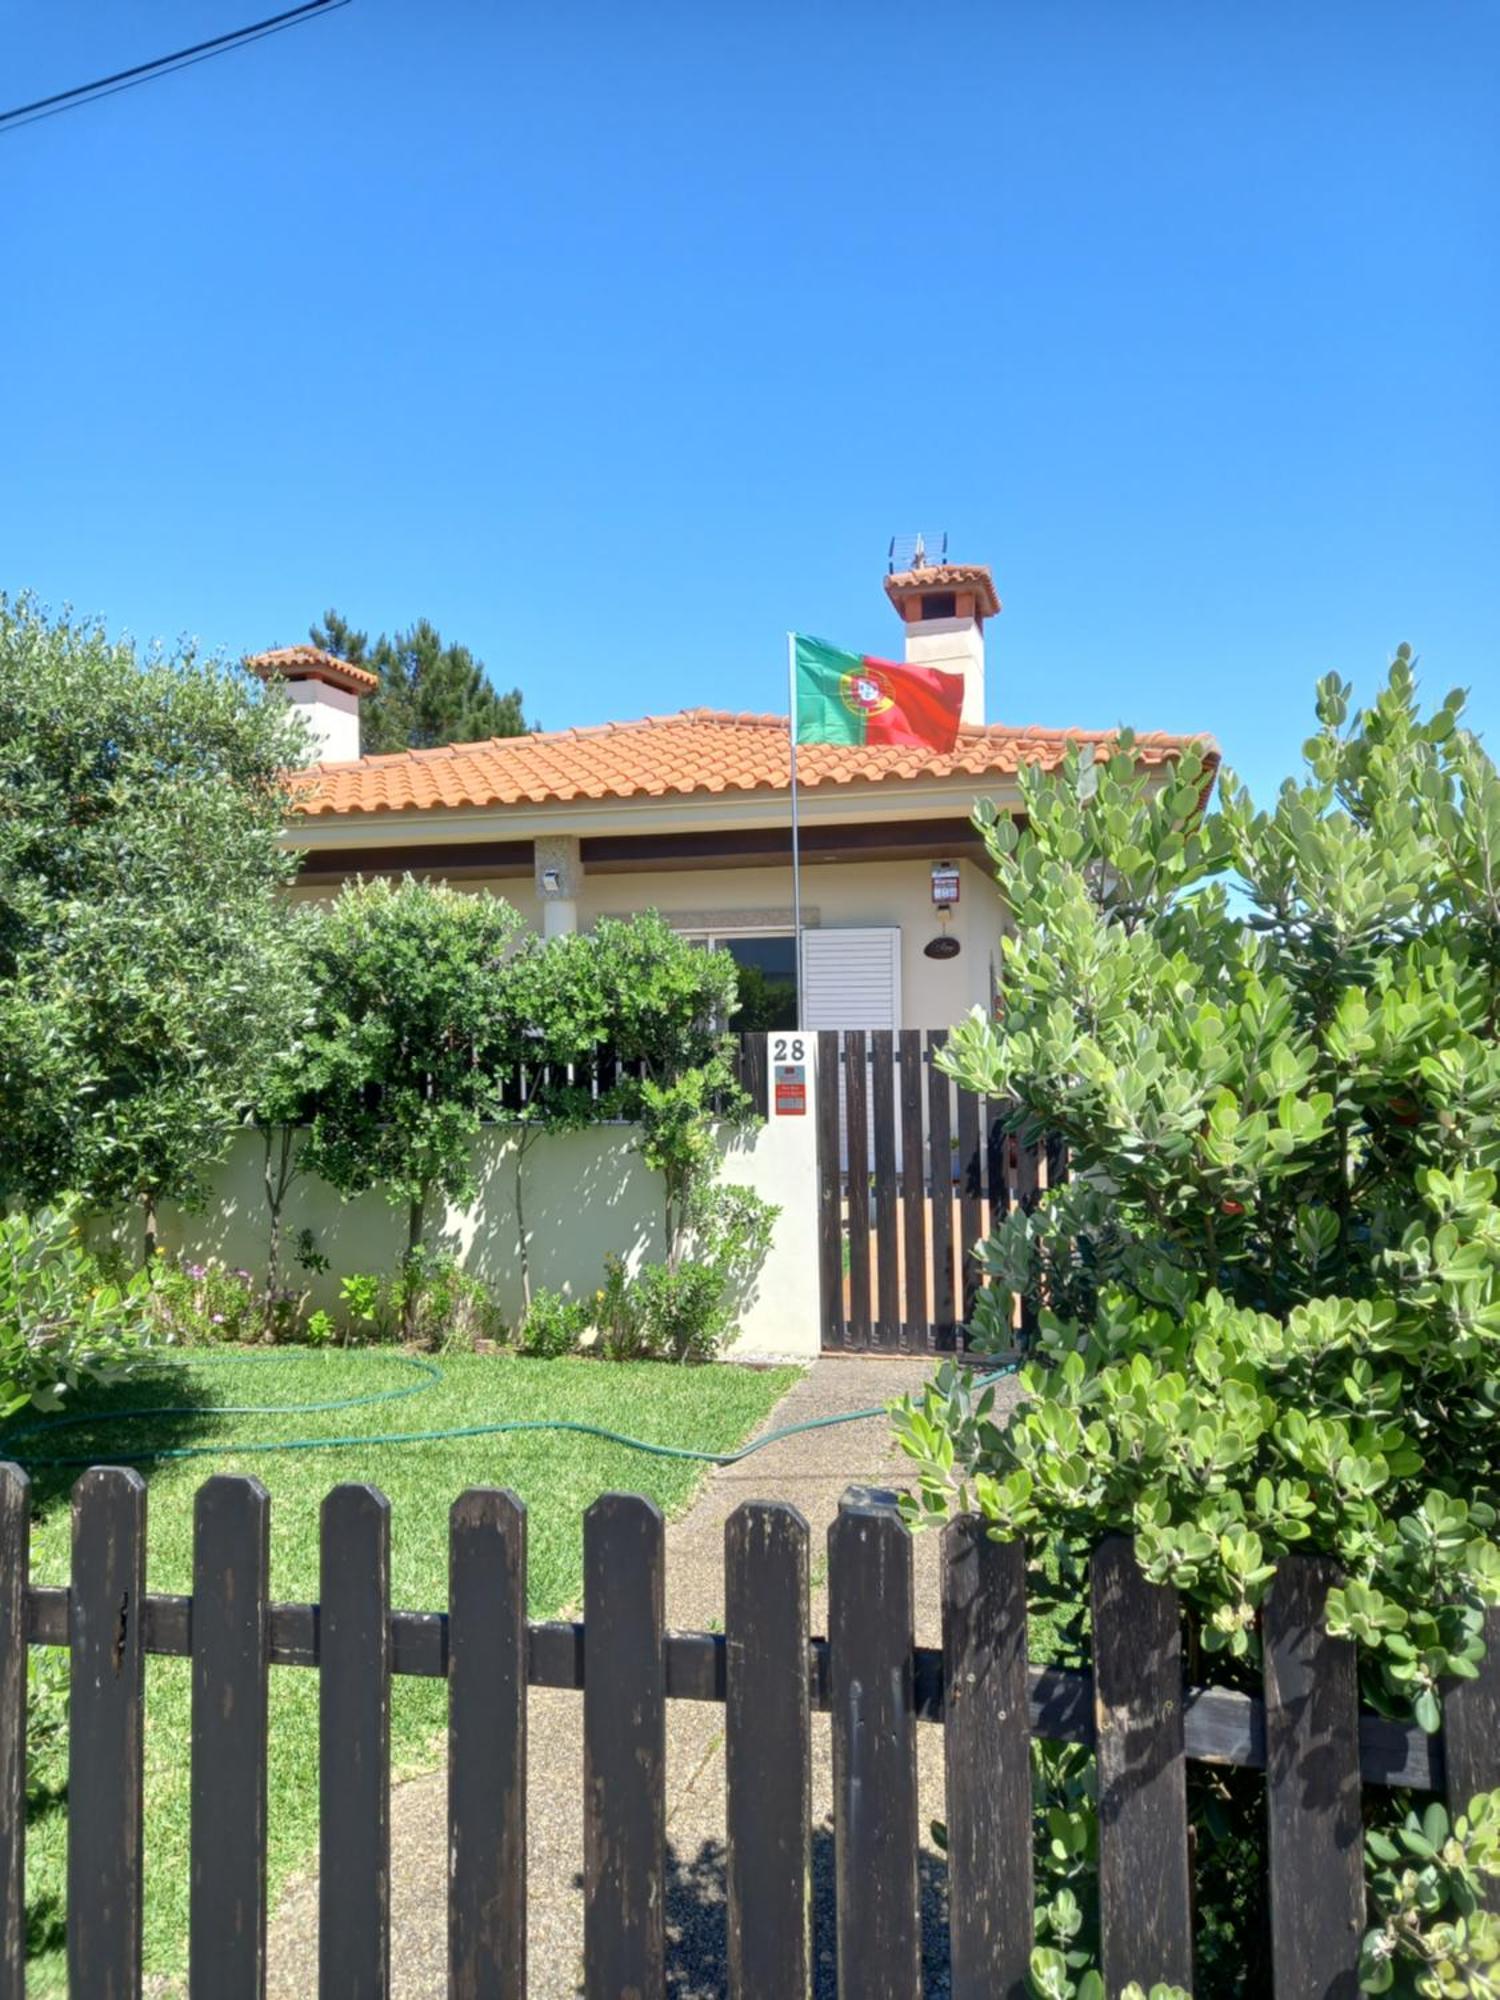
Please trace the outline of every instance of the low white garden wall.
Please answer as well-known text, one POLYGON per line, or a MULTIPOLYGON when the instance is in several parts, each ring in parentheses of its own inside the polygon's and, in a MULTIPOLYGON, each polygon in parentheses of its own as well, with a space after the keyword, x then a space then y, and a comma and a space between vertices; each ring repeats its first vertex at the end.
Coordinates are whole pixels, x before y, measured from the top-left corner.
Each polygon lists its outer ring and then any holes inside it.
MULTIPOLYGON (((640 1160, 631 1128, 607 1127, 535 1140, 528 1154, 523 1192, 533 1285, 585 1297, 599 1286, 607 1253, 619 1253, 634 1266, 665 1254, 661 1182, 640 1160)), ((731 1353, 743 1357, 816 1355, 819 1343, 815 1105, 809 1037, 806 1111, 798 1116, 773 1116, 766 1125, 726 1143, 725 1179, 748 1185, 781 1208, 773 1243, 731 1353)), ((340 1279, 356 1272, 391 1273, 405 1248, 406 1212, 373 1193, 345 1203, 323 1182, 308 1174, 293 1183, 283 1215, 284 1264, 290 1281, 301 1280, 293 1259, 298 1233, 309 1228, 330 1270, 306 1276, 311 1306, 337 1311, 340 1279)), ((521 1311, 520 1261, 514 1199, 515 1138, 503 1126, 483 1132, 475 1150, 476 1198, 429 1220, 428 1243, 451 1251, 492 1289, 512 1326, 521 1311)), ((250 1131, 235 1135, 228 1158, 214 1176, 214 1195, 201 1214, 165 1206, 159 1221, 162 1244, 193 1262, 214 1256, 258 1274, 265 1268, 267 1237, 262 1141, 250 1131)), ((139 1238, 121 1227, 120 1245, 137 1253, 139 1238)))

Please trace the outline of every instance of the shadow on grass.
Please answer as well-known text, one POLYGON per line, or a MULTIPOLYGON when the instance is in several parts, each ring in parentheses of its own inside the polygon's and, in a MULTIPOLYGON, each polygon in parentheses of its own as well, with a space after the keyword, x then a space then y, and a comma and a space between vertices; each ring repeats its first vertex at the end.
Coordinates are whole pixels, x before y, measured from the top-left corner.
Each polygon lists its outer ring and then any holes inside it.
POLYGON ((61 1413, 22 1413, 0 1428, 0 1458, 19 1463, 31 1477, 34 1509, 43 1513, 63 1499, 87 1466, 133 1464, 148 1480, 159 1461, 144 1455, 211 1441, 218 1433, 220 1405, 233 1400, 228 1381, 221 1385, 176 1363, 144 1363, 119 1382, 80 1389, 61 1413))

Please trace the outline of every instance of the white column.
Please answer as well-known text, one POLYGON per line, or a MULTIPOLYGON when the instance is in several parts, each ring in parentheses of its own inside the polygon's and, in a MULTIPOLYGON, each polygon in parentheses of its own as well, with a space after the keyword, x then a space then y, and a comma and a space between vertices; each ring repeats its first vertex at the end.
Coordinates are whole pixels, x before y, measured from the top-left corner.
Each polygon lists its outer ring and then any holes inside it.
POLYGON ((749 1186, 780 1208, 769 1251, 741 1317, 740 1339, 728 1352, 733 1359, 763 1356, 816 1358, 821 1347, 821 1309, 819 1297, 819 1191, 817 1165, 817 1107, 816 1036, 785 1032, 766 1036, 769 1112, 767 1124, 729 1140, 724 1163, 724 1179, 749 1186))
POLYGON ((534 881, 540 910, 542 936, 549 938, 575 932, 578 927, 578 898, 583 875, 579 838, 572 836, 538 838, 534 843, 534 881))

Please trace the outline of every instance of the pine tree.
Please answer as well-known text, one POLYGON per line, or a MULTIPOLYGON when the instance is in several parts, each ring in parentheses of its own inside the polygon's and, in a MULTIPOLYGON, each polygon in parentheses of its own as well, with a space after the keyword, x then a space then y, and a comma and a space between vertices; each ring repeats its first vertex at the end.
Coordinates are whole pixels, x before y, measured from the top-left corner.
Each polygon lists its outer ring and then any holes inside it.
POLYGON ((373 640, 331 609, 308 633, 313 644, 377 674, 380 685, 362 704, 362 739, 365 752, 388 752, 519 735, 528 730, 519 688, 501 695, 490 682, 484 665, 464 645, 448 645, 429 620, 421 619, 408 629, 373 640))

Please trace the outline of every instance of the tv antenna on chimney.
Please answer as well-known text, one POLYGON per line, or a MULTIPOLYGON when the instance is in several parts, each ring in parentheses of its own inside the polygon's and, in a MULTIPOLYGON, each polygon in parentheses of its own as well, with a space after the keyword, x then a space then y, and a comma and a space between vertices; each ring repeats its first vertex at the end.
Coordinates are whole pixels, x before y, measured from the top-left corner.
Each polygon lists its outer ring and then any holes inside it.
POLYGON ((892 536, 888 550, 888 573, 895 574, 946 563, 948 539, 946 530, 936 533, 920 531, 911 536, 892 536))

